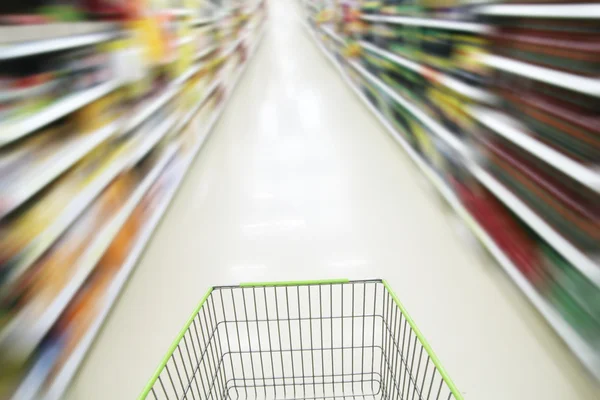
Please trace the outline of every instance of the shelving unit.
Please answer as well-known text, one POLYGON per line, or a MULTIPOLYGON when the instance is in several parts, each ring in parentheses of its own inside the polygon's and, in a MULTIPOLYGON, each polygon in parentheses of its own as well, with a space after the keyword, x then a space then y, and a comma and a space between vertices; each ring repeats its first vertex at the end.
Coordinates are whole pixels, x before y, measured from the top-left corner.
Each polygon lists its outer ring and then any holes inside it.
POLYGON ((519 288, 536 309, 540 312, 567 345, 586 366, 591 372, 600 366, 599 360, 593 356, 595 350, 582 339, 579 334, 566 323, 549 302, 541 296, 535 288, 521 273, 518 268, 504 253, 484 229, 462 204, 453 191, 397 131, 378 110, 374 107, 349 78, 339 63, 323 46, 307 24, 307 30, 322 52, 336 68, 346 83, 400 145, 440 194, 452 208, 479 241, 504 270, 509 277, 519 288))
MULTIPOLYGON (((28 371, 12 395, 12 399, 60 399, 67 388, 125 284, 196 156, 222 112, 248 61, 243 62, 239 48, 244 46, 247 60, 253 56, 263 31, 264 10, 262 1, 257 1, 245 10, 239 7, 228 8, 222 15, 230 14, 235 33, 233 40, 215 41, 193 57, 192 64, 181 73, 173 75, 171 81, 136 105, 130 106, 117 118, 89 133, 65 142, 60 151, 28 173, 27 185, 17 182, 2 201, 1 218, 13 217, 30 200, 37 202, 37 193, 60 179, 101 147, 116 146, 100 170, 92 175, 45 228, 36 235, 12 258, 4 264, 0 284, 0 299, 7 300, 24 278, 62 244, 63 239, 100 200, 115 181, 124 175, 141 174, 139 165, 145 165, 145 171, 130 192, 93 233, 92 238, 70 266, 69 279, 51 300, 34 298, 11 315, 10 321, 0 326, 0 348, 3 359, 29 360, 28 371), (127 255, 120 265, 111 267, 116 271, 98 301, 93 321, 68 349, 49 339, 57 334, 58 324, 69 324, 68 315, 92 284, 105 257, 134 215, 150 203, 155 204, 145 212, 144 220, 132 238, 127 255), (243 15, 249 17, 243 26, 241 21, 243 15), (224 70, 235 70, 231 78, 224 70), (40 314, 41 301, 46 301, 40 314), (57 351, 68 353, 59 357, 57 351), (193 106, 189 106, 193 94, 193 106)), ((53 103, 40 111, 3 127, 0 146, 8 146, 26 136, 36 134, 37 130, 84 107, 129 84, 124 81, 114 80, 53 103)), ((165 12, 194 27, 196 11, 186 9, 171 9, 165 12)), ((196 42, 193 31, 175 40, 177 45, 184 47, 196 42)), ((46 47, 41 40, 36 54, 54 51, 57 47, 46 47)), ((110 40, 122 34, 114 31, 106 34, 105 39, 110 40)), ((88 44, 73 45, 69 48, 88 44)))
MULTIPOLYGON (((572 245, 548 224, 539 217, 499 182, 477 166, 466 144, 461 142, 456 136, 416 106, 398 94, 383 82, 372 75, 358 63, 351 60, 348 64, 402 106, 448 144, 469 163, 470 168, 476 178, 519 216, 542 237, 546 240, 595 284, 600 286, 600 269, 598 263, 572 245)), ((591 172, 591 176, 599 176, 591 172)), ((524 146, 526 143, 521 142, 524 146)))
MULTIPOLYGON (((470 143, 465 141, 410 100, 401 95, 365 68, 360 61, 346 58, 341 51, 348 43, 356 42, 364 50, 421 75, 430 82, 441 85, 475 102, 465 110, 473 119, 522 149, 552 165, 566 175, 597 193, 600 180, 600 169, 574 160, 532 136, 517 121, 489 107, 499 105, 496 96, 485 89, 475 87, 426 65, 381 48, 368 41, 350 37, 345 39, 326 24, 320 26, 315 23, 310 9, 306 8, 307 16, 306 29, 319 48, 335 67, 348 85, 400 145, 484 247, 586 368, 596 379, 600 379, 600 352, 560 314, 556 305, 533 284, 465 205, 447 181, 389 120, 367 97, 349 75, 349 70, 354 70, 377 91, 399 105, 437 137, 446 143, 462 161, 463 165, 476 181, 517 216, 596 287, 600 287, 600 259, 579 249, 513 193, 482 166, 480 157, 470 143)), ((548 69, 497 56, 481 56, 484 65, 504 68, 536 79, 598 97, 595 80, 557 71, 547 74, 548 69)), ((490 31, 494 27, 476 23, 404 16, 363 15, 359 18, 369 22, 409 25, 482 34, 490 31)), ((526 11, 534 16, 545 10, 551 14, 566 6, 533 5, 529 6, 491 5, 477 8, 480 14, 495 14, 520 15, 526 11)), ((594 13, 596 6, 573 6, 573 13, 584 10, 594 13)))
MULTIPOLYGON (((224 105, 213 111, 213 112, 204 130, 198 135, 199 139, 196 145, 182 161, 181 173, 177 177, 170 190, 165 193, 163 198, 146 224, 142 229, 134 246, 120 271, 111 284, 106 301, 97 318, 80 344, 75 350, 58 375, 55 382, 48 390, 45 400, 59 399, 67 388, 87 352, 118 297, 127 280, 137 263, 158 224, 164 215, 199 151, 202 147, 224 110, 224 105)), ((239 69, 236 75, 229 85, 226 85, 226 98, 222 104, 226 104, 247 66, 245 62, 239 69)), ((183 129, 204 104, 206 97, 182 121, 179 128, 183 129)), ((262 38, 265 28, 262 28, 249 52, 248 60, 251 60, 262 38)), ((216 89, 217 83, 216 81, 213 89, 216 89)), ((212 93, 211 88, 206 93, 212 93)))

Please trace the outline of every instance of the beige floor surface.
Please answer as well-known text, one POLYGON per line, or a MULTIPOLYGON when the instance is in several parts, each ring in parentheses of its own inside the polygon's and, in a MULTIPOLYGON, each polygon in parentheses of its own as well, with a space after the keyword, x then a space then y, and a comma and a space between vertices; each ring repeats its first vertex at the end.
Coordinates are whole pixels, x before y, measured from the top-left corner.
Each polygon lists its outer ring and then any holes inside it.
POLYGON ((352 278, 383 277, 389 281, 431 343, 466 399, 527 399, 570 400, 599 398, 599 388, 496 264, 462 235, 455 217, 400 148, 363 106, 312 42, 300 22, 298 5, 291 0, 271 0, 268 26, 263 41, 211 137, 201 152, 71 387, 67 397, 72 400, 135 399, 193 308, 210 285, 248 281, 343 277, 352 278))

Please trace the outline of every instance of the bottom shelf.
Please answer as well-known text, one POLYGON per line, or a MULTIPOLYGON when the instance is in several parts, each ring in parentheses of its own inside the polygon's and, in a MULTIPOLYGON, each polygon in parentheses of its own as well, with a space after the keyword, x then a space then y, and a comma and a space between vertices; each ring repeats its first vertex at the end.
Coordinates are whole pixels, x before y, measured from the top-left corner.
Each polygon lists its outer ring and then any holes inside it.
MULTIPOLYGON (((62 397, 110 312, 129 277, 180 186, 196 156, 202 147, 222 113, 229 98, 246 68, 249 61, 255 51, 264 32, 262 27, 254 43, 250 46, 248 60, 238 67, 230 84, 225 87, 224 97, 211 113, 205 126, 197 136, 197 139, 191 148, 179 159, 175 158, 162 174, 172 173, 174 177, 160 197, 151 208, 148 218, 139 229, 128 254, 116 273, 105 289, 104 297, 96 309, 95 317, 68 356, 49 384, 45 383, 53 366, 60 358, 59 352, 56 348, 49 348, 32 367, 13 398, 18 399, 43 399, 47 400, 58 399, 62 397), (42 387, 48 385, 46 389, 42 387)), ((192 121, 193 117, 191 112, 184 119, 186 123, 192 121)), ((194 113, 198 113, 201 107, 194 107, 194 113)), ((180 144, 178 153, 182 153, 183 146, 180 144)), ((219 77, 214 80, 219 82, 219 77)), ((181 124, 181 130, 185 127, 181 124)))
MULTIPOLYGON (((365 96, 350 79, 340 64, 335 58, 325 47, 309 25, 305 22, 305 27, 319 48, 339 72, 346 83, 396 140, 463 221, 474 235, 500 265, 517 286, 576 356, 587 368, 596 379, 600 379, 600 358, 597 351, 576 332, 574 328, 566 322, 549 301, 541 295, 530 281, 522 275, 519 269, 503 251, 494 240, 464 206, 454 192, 444 181, 397 131, 382 114, 365 96)), ((479 170, 479 166, 472 167, 479 170)))

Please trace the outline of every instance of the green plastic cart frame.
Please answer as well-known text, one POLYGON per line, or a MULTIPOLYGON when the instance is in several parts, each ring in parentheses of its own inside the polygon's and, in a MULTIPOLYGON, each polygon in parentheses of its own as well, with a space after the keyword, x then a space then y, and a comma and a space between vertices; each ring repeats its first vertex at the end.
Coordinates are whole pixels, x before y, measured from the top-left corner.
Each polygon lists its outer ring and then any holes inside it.
POLYGON ((464 399, 428 343, 385 280, 350 281, 346 279, 259 283, 212 287, 195 309, 138 399, 367 399, 464 399))

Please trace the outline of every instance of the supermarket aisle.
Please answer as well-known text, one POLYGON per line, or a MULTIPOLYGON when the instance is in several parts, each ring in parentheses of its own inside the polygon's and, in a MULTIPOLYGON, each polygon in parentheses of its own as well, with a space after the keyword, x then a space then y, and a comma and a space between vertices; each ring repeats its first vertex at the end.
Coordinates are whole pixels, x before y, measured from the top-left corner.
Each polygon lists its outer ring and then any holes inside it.
POLYGON ((400 149, 340 78, 308 36, 299 19, 297 6, 293 0, 272 0, 270 22, 262 43, 206 146, 202 150, 69 392, 69 399, 131 399, 136 397, 208 285, 261 280, 382 277, 388 278, 467 399, 592 399, 597 389, 579 365, 493 262, 463 239, 452 213, 400 149))

